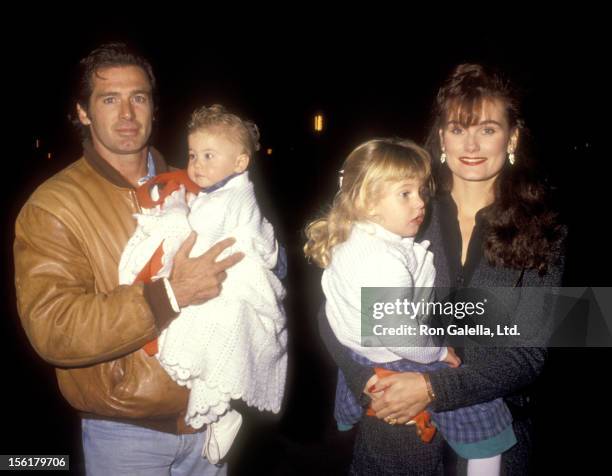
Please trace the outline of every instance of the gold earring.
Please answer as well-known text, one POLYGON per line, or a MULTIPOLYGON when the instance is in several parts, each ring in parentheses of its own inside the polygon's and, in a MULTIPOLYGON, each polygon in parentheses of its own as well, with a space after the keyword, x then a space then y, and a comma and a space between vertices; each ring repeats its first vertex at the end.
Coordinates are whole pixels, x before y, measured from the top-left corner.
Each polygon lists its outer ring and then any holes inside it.
POLYGON ((447 156, 444 149, 443 149, 440 157, 440 161, 443 165, 444 164, 447 158, 447 156))
POLYGON ((515 156, 514 152, 509 152, 508 158, 510 165, 514 165, 515 163, 515 156))

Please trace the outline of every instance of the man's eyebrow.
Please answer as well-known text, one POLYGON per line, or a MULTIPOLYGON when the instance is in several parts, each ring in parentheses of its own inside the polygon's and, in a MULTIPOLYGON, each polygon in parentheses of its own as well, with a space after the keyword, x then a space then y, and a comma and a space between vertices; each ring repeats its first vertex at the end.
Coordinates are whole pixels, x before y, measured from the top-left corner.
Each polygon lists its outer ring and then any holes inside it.
POLYGON ((96 94, 95 97, 117 96, 121 95, 120 94, 119 92, 111 91, 103 91, 96 94))
MULTIPOLYGON (((112 91, 102 91, 98 93, 97 92, 96 97, 116 96, 120 96, 121 94, 120 92, 112 91)), ((140 90, 131 91, 129 95, 144 94, 149 96, 153 95, 151 90, 143 89, 138 89, 140 90)))

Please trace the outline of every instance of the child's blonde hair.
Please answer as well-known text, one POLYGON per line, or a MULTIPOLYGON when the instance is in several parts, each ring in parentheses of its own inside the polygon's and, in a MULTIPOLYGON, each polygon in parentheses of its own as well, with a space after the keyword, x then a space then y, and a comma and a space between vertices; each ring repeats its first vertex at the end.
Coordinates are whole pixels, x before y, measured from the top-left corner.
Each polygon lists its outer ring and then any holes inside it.
MULTIPOLYGON (((219 130, 223 132, 231 131, 235 133, 239 143, 244 147, 244 152, 253 157, 255 152, 260 149, 259 139, 260 135, 258 127, 251 121, 242 119, 229 111, 222 105, 216 104, 209 107, 205 106, 196 109, 192 114, 187 126, 189 135, 197 131, 210 130, 219 130)), ((228 135, 229 140, 233 139, 232 135, 228 135)))
POLYGON ((335 197, 330 210, 321 218, 310 223, 306 229, 307 242, 304 248, 305 256, 324 269, 331 262, 331 249, 347 240, 354 222, 367 219, 372 217, 371 209, 378 202, 386 185, 397 181, 416 178, 430 185, 431 167, 430 157, 426 150, 409 140, 395 138, 371 140, 360 145, 350 153, 343 165, 340 178, 340 187, 335 197))

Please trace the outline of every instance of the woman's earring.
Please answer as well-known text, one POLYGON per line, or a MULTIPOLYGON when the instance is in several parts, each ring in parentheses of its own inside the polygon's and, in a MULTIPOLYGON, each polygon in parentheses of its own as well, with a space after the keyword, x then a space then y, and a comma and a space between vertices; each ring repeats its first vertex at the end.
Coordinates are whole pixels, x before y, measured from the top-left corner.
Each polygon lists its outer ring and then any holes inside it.
POLYGON ((443 149, 440 157, 440 161, 443 165, 444 164, 447 158, 447 156, 444 149, 443 149))
POLYGON ((514 152, 509 152, 508 158, 510 165, 514 165, 515 163, 515 156, 514 152))

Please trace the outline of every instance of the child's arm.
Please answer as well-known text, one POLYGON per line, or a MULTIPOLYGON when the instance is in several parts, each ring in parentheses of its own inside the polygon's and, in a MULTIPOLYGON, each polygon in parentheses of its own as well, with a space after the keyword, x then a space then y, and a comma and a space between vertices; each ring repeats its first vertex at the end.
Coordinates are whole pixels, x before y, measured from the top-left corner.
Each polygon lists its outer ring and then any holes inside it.
MULTIPOLYGON (((419 315, 412 317, 404 316, 391 316, 380 319, 384 326, 393 327, 403 324, 408 326, 413 333, 408 335, 394 336, 380 336, 380 343, 399 358, 423 364, 428 364, 441 361, 451 364, 457 363, 456 355, 449 355, 448 348, 442 344, 438 338, 430 335, 423 331, 423 327, 429 327, 426 323, 428 319, 427 315, 419 315)), ((404 277, 403 287, 392 287, 388 284, 384 285, 389 288, 389 296, 384 300, 413 303, 428 302, 433 299, 433 292, 430 287, 426 290, 407 285, 412 282, 404 277)), ((391 283, 390 278, 386 277, 387 283, 391 283)), ((397 283, 403 283, 398 279, 397 283)))
POLYGON ((397 259, 392 263, 393 255, 389 252, 384 260, 389 262, 387 276, 383 279, 388 282, 384 286, 391 286, 394 282, 398 286, 402 286, 400 300, 412 306, 412 314, 407 322, 414 334, 404 337, 400 347, 388 347, 391 351, 401 358, 425 364, 441 361, 457 366, 460 364, 456 355, 448 353, 450 348, 442 346, 439 339, 426 333, 423 329, 429 327, 429 321, 431 317, 425 306, 435 299, 433 288, 435 276, 432 253, 427 251, 425 246, 417 244, 409 248, 401 261, 397 259))

